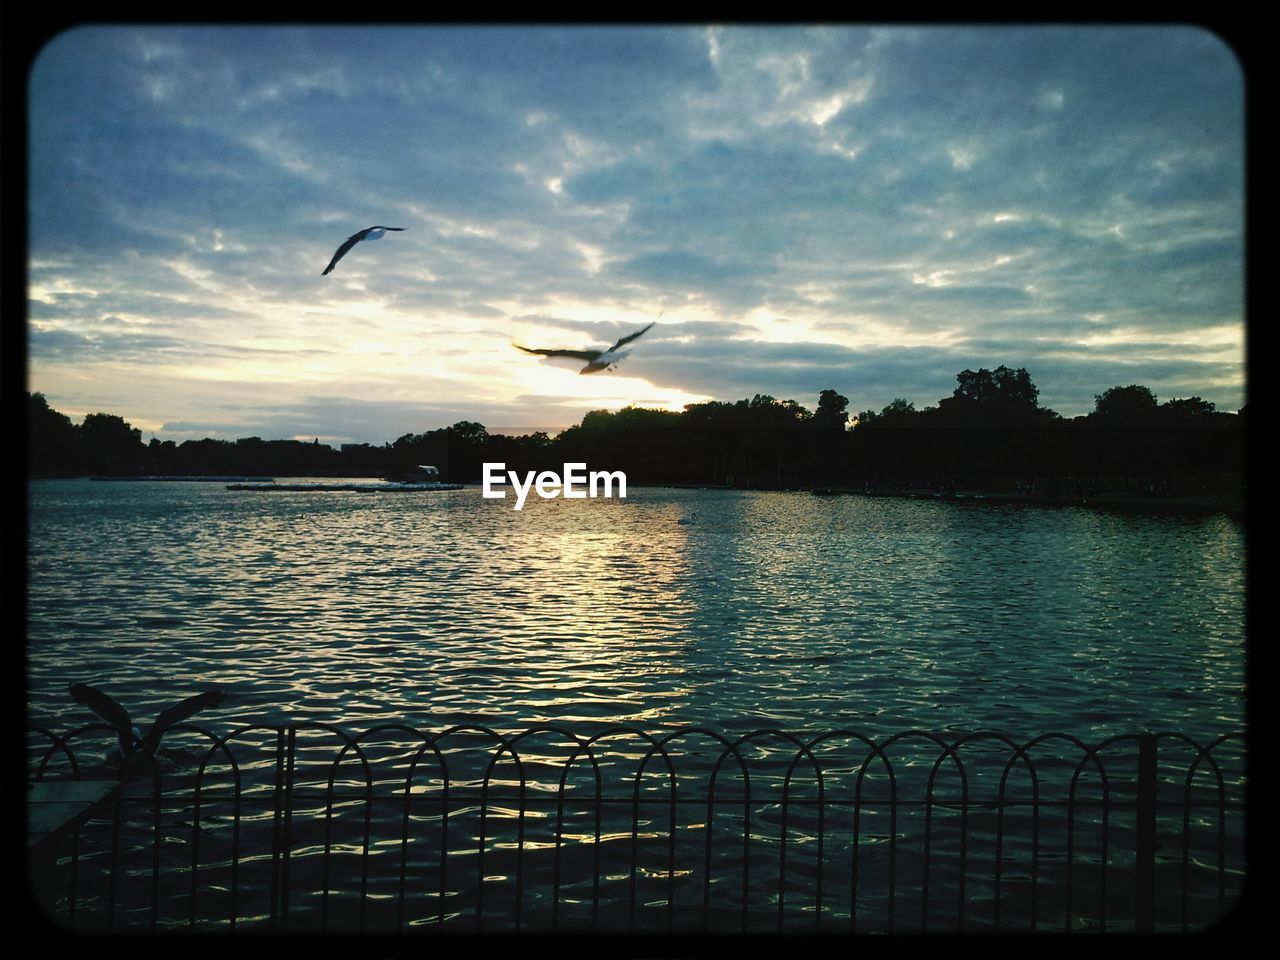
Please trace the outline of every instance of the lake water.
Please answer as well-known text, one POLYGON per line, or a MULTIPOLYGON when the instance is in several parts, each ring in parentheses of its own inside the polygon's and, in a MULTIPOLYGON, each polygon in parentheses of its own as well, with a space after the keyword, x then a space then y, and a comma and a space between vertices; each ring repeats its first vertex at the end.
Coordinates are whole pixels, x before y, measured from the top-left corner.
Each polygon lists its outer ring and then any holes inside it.
POLYGON ((216 682, 231 691, 223 708, 200 719, 319 720, 358 728, 397 718, 428 727, 478 721, 507 730, 547 721, 588 728, 606 721, 703 725, 734 732, 772 725, 792 730, 850 726, 877 736, 914 728, 935 731, 998 729, 1021 738, 1059 729, 1084 737, 1161 728, 1206 738, 1244 726, 1245 551, 1242 525, 1222 515, 1182 517, 773 492, 633 488, 627 500, 544 500, 532 496, 519 513, 507 501, 482 499, 480 489, 408 494, 232 492, 219 483, 56 481, 29 484, 27 680, 30 713, 61 721, 92 719, 65 694, 68 682, 96 682, 142 717, 216 682))
POLYGON ((868 732, 1001 730, 1020 737, 1061 730, 1085 737, 1166 727, 1200 739, 1244 727, 1244 533, 1228 516, 1178 517, 784 493, 634 488, 627 499, 531 499, 520 512, 473 489, 417 494, 236 493, 212 483, 99 483, 49 479, 29 484, 27 704, 38 717, 89 718, 66 694, 69 681, 95 681, 142 717, 212 683, 232 693, 218 715, 283 717, 362 726, 393 717, 431 726, 480 721, 506 728, 541 722, 691 723, 720 728, 853 726, 868 732))
MULTIPOLYGON (((30 719, 59 732, 98 720, 68 698, 68 683, 93 682, 117 698, 144 724, 173 701, 218 683, 230 696, 194 720, 219 732, 250 725, 332 724, 354 733, 396 721, 430 734, 458 724, 511 733, 545 723, 586 738, 620 723, 657 734, 687 725, 731 737, 770 727, 808 737, 839 728, 879 740, 910 730, 946 736, 996 730, 1019 742, 1060 730, 1094 744, 1112 735, 1172 730, 1202 743, 1245 726, 1245 539, 1240 523, 1223 515, 1185 517, 782 492, 633 489, 626 500, 483 500, 480 489, 394 494, 234 492, 217 483, 34 481, 29 484, 26 670, 30 719)), ((1099 929, 1115 892, 1132 888, 1133 814, 1119 806, 1107 821, 1051 806, 1030 818, 1031 784, 1021 767, 1009 789, 1023 806, 998 810, 1010 748, 981 740, 966 757, 965 788, 949 762, 933 791, 938 747, 922 735, 896 743, 893 775, 901 799, 971 797, 967 822, 945 805, 891 809, 878 761, 861 794, 867 747, 852 736, 827 740, 793 783, 788 767, 798 750, 777 736, 750 742, 750 811, 733 799, 747 792, 747 773, 715 774, 724 744, 701 734, 678 740, 676 776, 643 759, 650 745, 637 736, 599 751, 604 793, 560 733, 521 740, 522 763, 491 766, 494 741, 450 733, 434 758, 396 730, 362 745, 375 773, 333 763, 342 741, 316 725, 299 735, 288 865, 293 923, 356 929, 368 913, 374 925, 489 924, 564 922, 590 925, 596 895, 603 929, 698 921, 707 908, 716 929, 781 920, 786 892, 789 928, 819 920, 894 930, 894 911, 956 924, 953 901, 969 898, 968 930, 1009 920, 1099 929), (592 796, 607 798, 604 820, 593 820, 592 796), (969 835, 968 853, 954 845, 958 826, 969 835)), ((146 779, 133 784, 121 848, 130 851, 117 892, 125 922, 149 923, 154 865, 161 864, 160 925, 209 924, 269 924, 276 881, 269 858, 276 823, 277 734, 250 731, 232 744, 240 770, 232 801, 212 799, 226 771, 200 782, 211 798, 192 806, 193 774, 208 744, 167 759, 162 860, 151 861, 154 807, 146 779)), ((1181 772, 1161 776, 1167 850, 1157 858, 1162 905, 1190 889, 1191 916, 1211 923, 1244 876, 1235 840, 1223 875, 1212 783, 1186 855, 1177 837, 1189 754, 1170 739, 1160 749, 1181 772)), ((110 896, 109 824, 81 844, 85 917, 110 896)), ((1066 798, 1079 755, 1055 740, 1036 761, 1040 796, 1066 798)), ((1134 740, 1112 771, 1111 800, 1125 801, 1134 740)), ((1239 764, 1226 773, 1233 797, 1244 787, 1239 764)), ((1178 930, 1181 914, 1157 921, 1178 930)))

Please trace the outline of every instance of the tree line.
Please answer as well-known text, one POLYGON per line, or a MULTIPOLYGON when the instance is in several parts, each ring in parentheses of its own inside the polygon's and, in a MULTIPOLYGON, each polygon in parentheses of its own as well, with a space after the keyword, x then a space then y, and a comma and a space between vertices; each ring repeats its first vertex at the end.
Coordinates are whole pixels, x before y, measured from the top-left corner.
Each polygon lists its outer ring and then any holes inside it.
POLYGON ((1143 385, 1114 386, 1097 395, 1092 413, 1069 419, 1039 405, 1039 391, 1026 370, 1004 367, 960 371, 953 394, 922 410, 899 398, 880 409, 850 413, 848 398, 831 389, 821 391, 814 409, 759 393, 750 399, 689 404, 680 412, 635 407, 592 411, 558 436, 490 434, 482 424, 469 421, 376 444, 348 444, 339 449, 314 441, 245 439, 142 442, 141 432, 118 416, 94 412, 79 425, 49 407, 41 393, 27 394, 29 477, 95 475, 401 476, 423 463, 438 466, 442 480, 478 482, 484 462, 503 462, 516 471, 560 469, 564 462, 583 462, 593 469, 623 470, 632 484, 682 484, 749 487, 823 486, 877 489, 920 483, 937 488, 994 481, 1081 493, 1104 484, 1153 489, 1174 486, 1176 477, 1215 475, 1238 478, 1243 470, 1244 414, 1217 413, 1213 404, 1196 397, 1161 401, 1143 385))

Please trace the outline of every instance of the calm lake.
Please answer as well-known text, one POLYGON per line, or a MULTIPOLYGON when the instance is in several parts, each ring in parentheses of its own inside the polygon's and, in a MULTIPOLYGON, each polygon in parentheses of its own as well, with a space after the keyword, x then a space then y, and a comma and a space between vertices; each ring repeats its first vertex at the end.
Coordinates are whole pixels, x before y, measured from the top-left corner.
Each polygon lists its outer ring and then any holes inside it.
POLYGON ((878 737, 913 728, 939 732, 996 729, 1021 738, 1056 730, 1091 739, 1114 733, 1169 729, 1203 740, 1245 726, 1245 545, 1242 525, 1223 515, 1181 517, 780 492, 633 488, 627 500, 529 500, 518 513, 508 500, 484 500, 479 489, 401 494, 233 492, 220 483, 47 480, 28 484, 27 672, 29 713, 58 728, 95 719, 66 696, 69 682, 98 683, 141 718, 213 683, 229 689, 228 701, 200 721, 324 721, 358 729, 396 718, 428 729, 472 721, 507 730, 547 721, 586 731, 608 722, 699 725, 734 733, 771 726, 798 731, 844 726, 878 737))
MULTIPOLYGON (((219 482, 30 482, 26 665, 30 719, 57 732, 100 721, 68 697, 68 683, 93 682, 121 701, 144 726, 165 706, 217 683, 230 695, 194 722, 235 737, 236 781, 199 736, 165 757, 164 829, 145 778, 129 784, 118 887, 108 820, 82 841, 80 914, 103 924, 274 928, 287 901, 290 929, 406 929, 410 927, 624 929, 763 929, 936 926, 1100 929, 1126 915, 1133 874, 1132 752, 1075 792, 1081 754, 1061 741, 1046 742, 1034 778, 1014 764, 999 737, 964 748, 965 773, 939 759, 935 736, 994 730, 1020 743, 1057 731, 1094 744, 1114 735, 1173 730, 1202 744, 1245 726, 1245 549, 1242 525, 1223 515, 1184 517, 783 492, 633 489, 626 500, 483 500, 479 487, 424 493, 235 492, 219 482), (562 730, 585 739, 620 723, 655 734, 690 725, 671 751, 678 773, 666 773, 642 735, 601 740, 588 767, 562 730), (797 743, 771 732, 722 770, 723 740, 767 728, 810 736, 839 729, 792 780, 797 743), (278 874, 280 731, 302 724, 287 813, 289 866, 278 874), (357 734, 394 721, 430 735, 461 724, 431 748, 400 728, 363 740, 359 759, 323 723, 357 734), (489 730, 510 733, 550 724, 497 766, 489 730), (858 736, 880 740, 912 730, 893 750, 893 787, 858 736), (1107 793, 1116 804, 1109 820, 1087 804, 1107 793)), ((1169 807, 1157 874, 1163 930, 1213 923, 1243 881, 1243 854, 1219 840, 1220 784, 1199 779, 1193 832, 1181 841, 1190 754, 1173 738, 1160 748, 1179 769, 1159 781, 1169 807)), ((102 730, 77 750, 96 778, 113 737, 102 730)), ((1244 788, 1240 767, 1224 768, 1231 791, 1244 788)))

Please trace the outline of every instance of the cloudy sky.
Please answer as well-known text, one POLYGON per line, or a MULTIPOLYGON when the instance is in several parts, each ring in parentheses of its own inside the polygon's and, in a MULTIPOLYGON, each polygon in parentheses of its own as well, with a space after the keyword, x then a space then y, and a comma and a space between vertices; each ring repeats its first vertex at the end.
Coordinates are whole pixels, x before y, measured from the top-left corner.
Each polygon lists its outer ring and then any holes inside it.
POLYGON ((81 27, 54 38, 30 72, 28 386, 77 421, 90 412, 111 412, 160 439, 264 437, 379 443, 467 419, 501 433, 566 427, 589 410, 740 399, 762 393, 814 407, 821 389, 837 388, 857 411, 904 398, 923 408, 950 394, 962 368, 1026 366, 1046 405, 1067 416, 1090 412, 1097 392, 1139 382, 1164 399, 1197 395, 1231 411, 1244 403, 1244 82, 1234 55, 1215 35, 1188 27, 677 27, 81 27), (616 371, 580 376, 575 363, 529 356, 512 346, 600 347, 662 316, 616 371), (328 277, 320 274, 338 245, 354 231, 377 223, 407 228, 353 248, 328 277))

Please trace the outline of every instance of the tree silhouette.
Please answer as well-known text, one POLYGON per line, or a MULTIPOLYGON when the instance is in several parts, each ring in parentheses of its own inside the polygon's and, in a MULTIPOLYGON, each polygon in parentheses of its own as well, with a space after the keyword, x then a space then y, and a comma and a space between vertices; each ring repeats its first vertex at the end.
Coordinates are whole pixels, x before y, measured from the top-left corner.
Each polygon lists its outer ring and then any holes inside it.
POLYGON ((902 398, 896 398, 878 412, 870 409, 859 412, 855 417, 857 426, 893 427, 906 425, 918 414, 913 403, 902 398))
POLYGON ((843 431, 849 419, 848 408, 848 398, 838 393, 833 389, 825 389, 820 393, 817 408, 813 417, 813 422, 815 426, 825 429, 843 431))
POLYGON ((738 400, 690 404, 681 412, 630 406, 615 412, 596 409, 553 439, 544 433, 515 437, 492 434, 479 422, 464 421, 380 445, 347 444, 339 451, 321 443, 258 438, 141 443, 141 433, 116 415, 91 414, 80 427, 50 408, 42 394, 27 394, 29 476, 113 474, 332 476, 400 476, 425 463, 440 467, 442 480, 479 481, 483 463, 500 461, 520 472, 560 469, 563 462, 585 462, 598 469, 623 470, 633 484, 707 484, 746 487, 821 485, 903 490, 924 485, 936 490, 962 483, 1009 489, 1015 480, 1035 479, 1038 489, 1081 490, 1081 477, 1090 489, 1129 489, 1134 478, 1146 495, 1187 485, 1199 490, 1211 475, 1238 479, 1242 470, 1244 416, 1215 412, 1214 405, 1196 396, 1159 403, 1146 386, 1114 387, 1095 397, 1095 413, 1066 421, 1038 405, 1038 390, 1024 369, 962 370, 954 394, 923 410, 899 397, 880 410, 857 413, 855 430, 847 431, 848 399, 833 389, 822 390, 814 413, 797 402, 762 394, 738 400))
POLYGON ((80 428, 81 446, 88 467, 92 472, 127 473, 141 469, 146 459, 146 449, 141 442, 141 430, 132 427, 119 416, 100 413, 87 415, 80 428))
POLYGON ((1101 417, 1131 419, 1155 411, 1158 406, 1156 396, 1148 387, 1133 384, 1128 386, 1115 386, 1095 396, 1095 409, 1094 414, 1101 417))
POLYGON ((34 394, 27 393, 27 417, 29 472, 34 475, 68 473, 74 473, 80 469, 79 438, 78 429, 67 416, 51 409, 43 395, 38 392, 34 394))
POLYGON ((1001 365, 993 371, 984 368, 974 371, 966 369, 957 375, 957 385, 952 396, 939 401, 939 413, 945 418, 959 421, 978 422, 1006 421, 1012 419, 1030 419, 1054 414, 1039 407, 1038 402, 1039 391, 1025 368, 1014 369, 1001 365))
POLYGON ((448 428, 451 436, 466 444, 480 444, 488 440, 488 433, 483 424, 471 421, 460 421, 448 428))
POLYGON ((1198 397, 1192 397, 1183 399, 1171 399, 1160 405, 1160 412, 1179 419, 1184 418, 1201 417, 1215 413, 1215 405, 1198 397))

